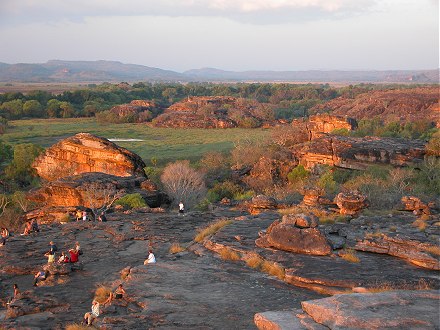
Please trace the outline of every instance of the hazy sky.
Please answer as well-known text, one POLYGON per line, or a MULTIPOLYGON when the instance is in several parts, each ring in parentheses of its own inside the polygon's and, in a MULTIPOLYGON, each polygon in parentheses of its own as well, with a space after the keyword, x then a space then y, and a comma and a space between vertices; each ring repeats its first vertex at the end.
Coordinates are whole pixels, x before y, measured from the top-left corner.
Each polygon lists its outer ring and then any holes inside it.
POLYGON ((112 60, 180 71, 193 68, 212 67, 228 70, 254 70, 365 69, 433 69, 439 67, 439 9, 438 0, 0 0, 0 62, 13 63, 42 63, 51 59, 74 60, 112 60))

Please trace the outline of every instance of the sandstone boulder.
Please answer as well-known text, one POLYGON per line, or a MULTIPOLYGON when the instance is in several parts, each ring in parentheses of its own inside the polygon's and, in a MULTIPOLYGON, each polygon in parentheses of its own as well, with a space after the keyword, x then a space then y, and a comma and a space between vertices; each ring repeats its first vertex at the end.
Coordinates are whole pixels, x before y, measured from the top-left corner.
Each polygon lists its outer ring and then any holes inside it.
POLYGON ((330 133, 336 130, 340 129, 344 129, 348 131, 354 130, 358 127, 357 122, 355 119, 344 116, 339 116, 327 114, 311 115, 308 121, 307 126, 309 133, 309 140, 312 140, 318 137, 322 136, 322 133, 330 133))
POLYGON ((91 172, 100 172, 117 176, 126 177, 135 175, 138 176, 145 176, 144 170, 145 164, 139 156, 124 148, 120 147, 106 139, 87 133, 79 133, 57 143, 48 149, 34 161, 33 166, 41 178, 51 181, 68 176, 91 172))
POLYGON ((266 232, 262 232, 261 237, 256 240, 256 245, 260 247, 272 247, 280 250, 298 253, 314 255, 329 255, 332 251, 331 247, 324 235, 320 231, 317 227, 317 217, 301 214, 299 215, 292 215, 284 216, 282 222, 276 221, 270 225, 266 232))
POLYGON ((324 325, 331 329, 438 329, 440 325, 439 317, 439 302, 440 296, 438 291, 391 291, 379 293, 366 293, 340 294, 330 297, 321 299, 301 302, 302 307, 305 312, 312 317, 315 322, 324 325))
POLYGON ((23 315, 36 314, 42 312, 42 311, 49 312, 54 309, 58 309, 59 310, 63 308, 67 309, 67 305, 56 298, 49 295, 38 296, 33 293, 29 292, 23 292, 18 298, 13 300, 8 306, 6 314, 6 318, 16 318, 23 315))
POLYGON ((368 204, 366 200, 366 196, 363 195, 357 192, 342 193, 341 191, 335 198, 335 202, 339 208, 340 214, 350 215, 354 215, 364 208, 368 206, 368 204))
MULTIPOLYGON (((425 203, 419 198, 412 196, 403 196, 401 200, 404 210, 408 211, 412 211, 416 214, 418 215, 423 213, 428 215, 431 214, 431 213, 430 205, 425 203)), ((431 206, 434 206, 432 202, 431 206)))
POLYGON ((319 199, 323 194, 322 190, 320 189, 305 189, 304 191, 303 204, 307 206, 315 206, 319 204, 319 199))

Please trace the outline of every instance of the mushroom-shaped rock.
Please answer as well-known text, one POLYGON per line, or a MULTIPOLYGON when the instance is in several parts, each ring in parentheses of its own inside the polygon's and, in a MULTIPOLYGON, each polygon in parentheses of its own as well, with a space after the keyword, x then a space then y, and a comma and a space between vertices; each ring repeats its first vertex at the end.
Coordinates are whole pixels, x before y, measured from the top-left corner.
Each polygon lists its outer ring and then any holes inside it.
POLYGON ((115 144, 107 139, 87 133, 79 133, 71 137, 65 139, 48 148, 45 153, 36 158, 32 166, 40 177, 46 180, 51 181, 64 177, 90 172, 100 172, 123 177, 136 175, 137 176, 145 176, 144 170, 145 164, 139 156, 132 152, 115 144))
POLYGON ((368 204, 365 196, 357 192, 342 193, 341 191, 335 198, 335 202, 339 208, 341 214, 352 215, 356 214, 358 212, 362 209, 368 206, 368 204))

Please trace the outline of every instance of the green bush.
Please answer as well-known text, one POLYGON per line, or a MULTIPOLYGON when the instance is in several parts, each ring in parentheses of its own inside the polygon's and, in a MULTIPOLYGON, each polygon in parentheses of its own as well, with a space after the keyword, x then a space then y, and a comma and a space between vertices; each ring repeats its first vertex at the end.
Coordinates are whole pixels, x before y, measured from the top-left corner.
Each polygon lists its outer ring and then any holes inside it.
POLYGON ((213 188, 209 189, 207 195, 207 199, 212 202, 215 202, 225 198, 233 199, 235 195, 242 193, 243 193, 243 188, 240 186, 230 181, 220 182, 215 183, 213 188))
POLYGON ((145 201, 139 193, 136 193, 132 194, 128 194, 122 197, 115 202, 116 205, 121 205, 127 208, 139 208, 147 206, 146 202, 145 201))
POLYGON ((248 190, 243 192, 234 194, 234 197, 232 197, 236 200, 246 200, 250 199, 255 196, 255 192, 252 190, 248 190))
POLYGON ((288 173, 287 177, 289 182, 292 183, 293 183, 306 178, 309 177, 310 173, 310 172, 305 169, 304 166, 300 165, 298 165, 288 173))

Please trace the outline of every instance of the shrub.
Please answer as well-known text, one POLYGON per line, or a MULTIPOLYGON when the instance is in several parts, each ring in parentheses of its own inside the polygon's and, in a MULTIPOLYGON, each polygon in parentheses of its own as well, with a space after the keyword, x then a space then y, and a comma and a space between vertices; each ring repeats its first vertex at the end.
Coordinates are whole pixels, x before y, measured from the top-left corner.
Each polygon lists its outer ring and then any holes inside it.
POLYGON ((199 243, 203 241, 205 237, 212 235, 227 225, 231 224, 234 221, 227 219, 223 219, 215 222, 199 232, 195 237, 194 240, 199 243))
POLYGON ((234 198, 235 195, 243 193, 243 188, 240 186, 230 181, 225 181, 220 183, 218 182, 214 184, 213 188, 209 189, 208 192, 207 197, 211 202, 215 202, 220 200, 226 197, 230 199, 234 198))
POLYGON ((310 174, 310 172, 305 169, 303 165, 298 165, 288 173, 287 177, 289 182, 292 183, 296 182, 300 180, 306 179, 310 174))
POLYGON ((440 130, 438 130, 438 131, 434 133, 429 141, 426 146, 426 151, 428 155, 436 156, 440 156, 440 130))
POLYGON ((100 285, 96 290, 94 300, 98 301, 101 305, 102 304, 107 300, 110 295, 112 291, 110 288, 102 285, 100 285))
POLYGON ((261 265, 261 269, 262 271, 274 276, 278 277, 280 279, 284 279, 285 275, 285 270, 282 266, 275 262, 267 261, 269 260, 264 260, 262 264, 261 265))
POLYGON ((120 205, 130 209, 137 208, 139 208, 147 206, 146 202, 145 201, 139 193, 134 193, 132 194, 128 194, 118 199, 115 203, 116 205, 120 205))
POLYGON ((250 199, 256 195, 256 194, 253 190, 250 190, 239 193, 234 194, 233 198, 236 200, 246 200, 250 199))
POLYGON ((208 198, 204 198, 203 200, 198 203, 195 207, 196 210, 199 211, 208 211, 210 209, 211 203, 209 199, 208 198))
POLYGON ((358 263, 360 262, 360 260, 353 249, 345 249, 339 253, 341 258, 349 262, 358 263))

